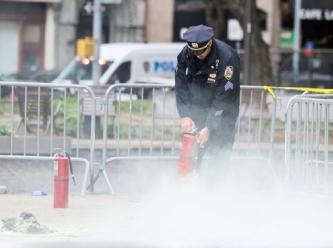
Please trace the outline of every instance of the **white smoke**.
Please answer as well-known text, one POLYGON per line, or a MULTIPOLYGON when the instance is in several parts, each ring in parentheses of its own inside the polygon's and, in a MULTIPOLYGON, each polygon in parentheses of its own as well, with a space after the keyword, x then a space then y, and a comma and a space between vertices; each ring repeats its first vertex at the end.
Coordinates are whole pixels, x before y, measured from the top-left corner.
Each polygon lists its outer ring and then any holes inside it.
POLYGON ((136 239, 144 243, 157 244, 162 247, 306 247, 319 247, 333 245, 333 238, 331 234, 333 230, 333 198, 312 194, 303 193, 288 189, 283 179, 283 175, 278 173, 267 161, 257 160, 253 161, 249 160, 236 161, 226 170, 222 170, 222 178, 212 174, 199 173, 193 177, 183 178, 175 178, 167 177, 160 181, 149 194, 143 198, 139 210, 139 218, 135 225, 136 239))

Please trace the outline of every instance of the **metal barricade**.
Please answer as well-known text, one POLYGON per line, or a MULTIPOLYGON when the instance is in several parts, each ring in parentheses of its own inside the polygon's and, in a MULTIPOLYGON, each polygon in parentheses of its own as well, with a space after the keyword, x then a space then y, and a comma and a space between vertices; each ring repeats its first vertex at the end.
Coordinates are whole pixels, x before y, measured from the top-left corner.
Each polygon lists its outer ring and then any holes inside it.
MULTIPOLYGON (((175 96, 173 87, 167 85, 147 84, 130 84, 122 85, 112 85, 105 94, 105 111, 103 127, 103 145, 102 160, 99 169, 92 182, 92 186, 103 174, 111 193, 113 188, 105 170, 106 165, 116 160, 151 159, 178 159, 178 154, 180 146, 180 125, 175 103, 175 96), (115 118, 111 119, 107 116, 109 103, 113 99, 114 104, 115 118), (151 98, 143 98, 144 94, 147 90, 151 91, 151 98)), ((255 159, 265 157, 268 161, 273 153, 274 149, 281 149, 283 158, 284 140, 284 117, 283 110, 275 104, 281 100, 281 97, 276 98, 265 92, 264 86, 241 86, 241 100, 239 117, 236 126, 234 149, 235 156, 239 156, 250 155, 244 151, 251 151, 251 155, 255 153, 255 159)))
MULTIPOLYGON (((70 150, 74 161, 80 161, 86 165, 81 193, 84 194, 87 188, 94 190, 94 184, 103 175, 111 194, 113 189, 105 169, 107 165, 116 160, 158 159, 177 160, 181 139, 179 117, 176 109, 174 88, 169 85, 147 84, 118 84, 101 88, 76 85, 67 85, 20 82, 0 82, 0 86, 10 87, 10 94, 8 98, 0 100, 2 121, 0 127, 0 132, 3 132, 3 124, 7 125, 8 135, 0 135, 2 147, 0 158, 19 159, 52 160, 55 149, 60 148, 66 151, 70 150), (96 121, 97 117, 101 123, 102 135, 97 137, 95 132, 98 128, 96 121), (82 131, 88 126, 88 136, 82 131)), ((306 109, 310 106, 309 101, 314 102, 312 98, 304 96, 298 96, 289 104, 287 117, 285 113, 288 101, 294 94, 287 93, 285 89, 277 89, 274 94, 267 93, 264 86, 248 86, 242 85, 240 95, 240 108, 235 130, 234 157, 261 159, 271 161, 273 157, 280 158, 285 154, 285 160, 290 166, 290 161, 295 158, 313 157, 316 152, 302 151, 301 141, 306 144, 299 133, 294 139, 294 126, 293 115, 288 114, 291 108, 300 104, 290 104, 294 101, 308 101, 306 109), (297 145, 292 144, 295 138, 297 145), (296 152, 292 149, 296 146, 296 152), (285 129, 286 119, 288 122, 285 129)), ((328 164, 329 151, 325 147, 327 141, 319 146, 327 152, 318 152, 323 158, 321 163, 318 156, 316 164, 328 164)), ((316 99, 319 105, 315 108, 322 108, 330 100, 321 95, 316 99)), ((318 132, 327 140, 328 130, 318 132)), ((313 137, 309 144, 315 147, 313 137)), ((318 127, 326 126, 321 122, 318 127)), ((320 111, 322 117, 326 112, 320 111)), ((300 115, 304 110, 296 112, 300 115)), ((312 137, 307 132, 306 137, 312 137)), ((301 130, 309 128, 308 125, 301 130)), ((296 134, 300 131, 298 127, 296 134)), ((291 170, 289 166, 289 175, 291 170)))
POLYGON ((0 137, 0 159, 15 159, 53 161, 53 155, 56 150, 61 150, 69 153, 73 162, 78 162, 85 164, 84 174, 82 182, 81 194, 84 195, 88 184, 90 169, 90 165, 94 160, 95 136, 95 113, 92 113, 91 124, 91 134, 88 142, 81 138, 82 128, 82 95, 89 96, 95 105, 95 96, 93 91, 89 87, 77 85, 66 86, 59 84, 47 83, 19 82, 7 82, 1 81, 0 86, 8 89, 9 95, 5 98, 0 98, 1 120, 1 129, 5 130, 0 137), (84 141, 89 154, 83 154, 84 141))
MULTIPOLYGON (((242 85, 240 95, 240 106, 238 119, 236 125, 236 129, 234 147, 234 151, 244 153, 244 151, 248 151, 252 154, 263 157, 270 158, 272 155, 276 139, 276 135, 282 136, 274 132, 281 131, 276 129, 277 100, 271 95, 266 92, 263 86, 248 86, 242 85)), ((278 142, 281 142, 279 137, 278 142)))
POLYGON ((327 186, 329 182, 329 177, 331 173, 332 157, 331 151, 332 147, 331 135, 333 116, 333 95, 303 95, 294 97, 289 101, 286 114, 287 118, 285 130, 286 135, 285 148, 286 177, 289 182, 304 188, 312 189, 316 190, 321 189, 328 190, 327 186))
POLYGON ((176 159, 178 150, 180 145, 180 138, 179 118, 176 111, 174 93, 172 87, 168 85, 144 84, 130 84, 120 85, 113 85, 106 91, 104 100, 105 106, 103 125, 103 144, 102 161, 99 169, 92 182, 92 186, 102 174, 103 175, 112 194, 113 192, 112 186, 105 171, 105 165, 115 160, 128 159, 176 159), (110 119, 109 112, 110 101, 114 101, 114 110, 115 116, 110 119))

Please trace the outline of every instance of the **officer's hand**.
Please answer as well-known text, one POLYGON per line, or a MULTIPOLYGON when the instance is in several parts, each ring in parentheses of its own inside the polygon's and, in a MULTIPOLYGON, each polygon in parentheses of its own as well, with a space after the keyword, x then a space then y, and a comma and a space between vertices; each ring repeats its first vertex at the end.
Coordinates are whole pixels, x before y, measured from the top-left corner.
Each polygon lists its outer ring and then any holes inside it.
POLYGON ((181 132, 184 133, 190 133, 194 132, 195 128, 196 129, 194 121, 192 119, 188 117, 185 117, 181 118, 181 124, 180 122, 181 128, 181 132))
POLYGON ((197 142, 198 142, 201 148, 204 148, 205 143, 208 141, 210 132, 208 128, 206 127, 201 130, 200 131, 198 134, 197 138, 197 142))

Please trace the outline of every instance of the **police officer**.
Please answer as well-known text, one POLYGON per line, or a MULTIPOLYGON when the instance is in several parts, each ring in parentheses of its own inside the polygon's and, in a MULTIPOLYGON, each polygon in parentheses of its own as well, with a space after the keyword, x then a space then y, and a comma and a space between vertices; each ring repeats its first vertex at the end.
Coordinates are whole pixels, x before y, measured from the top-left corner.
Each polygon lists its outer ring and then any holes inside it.
POLYGON ((183 133, 197 131, 197 141, 201 147, 205 147, 206 151, 215 154, 221 151, 230 151, 233 145, 235 124, 239 110, 239 96, 240 88, 239 79, 240 61, 239 57, 234 49, 225 43, 215 38, 214 33, 212 28, 204 25, 190 26, 183 35, 183 39, 188 43, 177 56, 177 68, 175 74, 175 88, 177 108, 181 118, 181 130, 183 133))

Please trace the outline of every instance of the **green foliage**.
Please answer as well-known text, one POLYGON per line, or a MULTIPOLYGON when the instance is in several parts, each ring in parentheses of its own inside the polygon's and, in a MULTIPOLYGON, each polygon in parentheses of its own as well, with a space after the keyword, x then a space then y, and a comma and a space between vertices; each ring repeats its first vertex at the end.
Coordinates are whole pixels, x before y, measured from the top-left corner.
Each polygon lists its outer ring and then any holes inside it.
MULTIPOLYGON (((127 138, 130 132, 131 137, 136 136, 138 131, 133 127, 129 130, 128 124, 131 119, 134 125, 143 122, 152 116, 153 107, 151 99, 145 99, 130 102, 128 101, 116 102, 115 105, 116 118, 119 123, 120 129, 114 130, 114 120, 110 117, 108 121, 108 137, 113 137, 114 131, 118 132, 121 138, 127 138)), ((67 95, 65 103, 64 104, 63 95, 54 95, 53 100, 53 109, 54 113, 53 120, 54 135, 63 135, 64 131, 66 131, 66 135, 76 137, 77 135, 78 123, 76 122, 80 121, 79 125, 81 129, 84 121, 84 116, 80 111, 78 99, 76 95, 67 95), (67 121, 63 121, 65 117, 67 121)), ((10 102, 1 101, 1 106, 0 113, 2 120, 0 126, 0 135, 11 135, 11 127, 9 123, 12 117, 10 116, 12 106, 10 102)), ((14 108, 14 112, 17 116, 19 112, 16 102, 14 108)), ((101 119, 101 124, 103 124, 103 116, 101 119)), ((82 129, 80 131, 82 134, 82 129)))
POLYGON ((139 100, 137 101, 133 101, 132 104, 129 102, 118 102, 119 106, 117 104, 116 106, 116 110, 117 112, 119 107, 121 113, 129 113, 130 107, 133 114, 140 114, 141 112, 142 111, 144 115, 151 115, 152 113, 152 101, 150 100, 142 100, 144 101, 139 100))
POLYGON ((55 107, 54 105, 56 115, 54 116, 55 124, 54 122, 56 132, 59 134, 62 134, 64 130, 64 117, 66 117, 66 123, 65 121, 66 129, 66 135, 72 136, 76 136, 77 134, 77 119, 78 111, 77 113, 78 106, 77 97, 73 96, 67 96, 66 100, 66 104, 64 104, 62 99, 55 99, 55 107))
POLYGON ((10 136, 11 134, 11 130, 9 126, 7 125, 5 125, 1 124, 0 127, 0 135, 5 136, 10 136))
MULTIPOLYGON (((131 128, 131 129, 127 126, 129 125, 123 125, 119 126, 115 128, 115 132, 117 133, 116 135, 117 139, 119 137, 121 139, 127 139, 129 137, 135 137, 136 135, 135 129, 131 128)), ((110 132, 112 130, 111 128, 110 132)))

